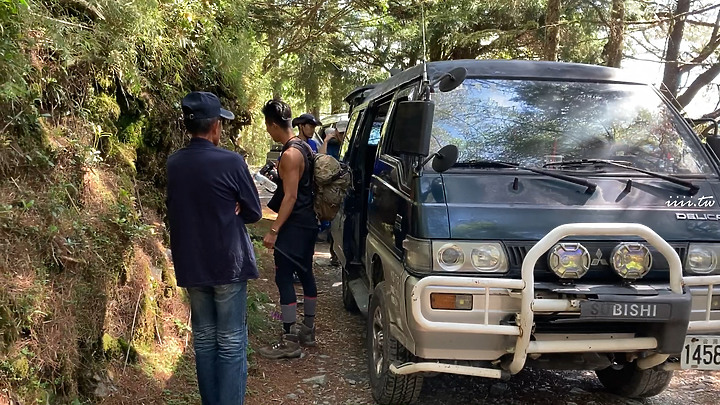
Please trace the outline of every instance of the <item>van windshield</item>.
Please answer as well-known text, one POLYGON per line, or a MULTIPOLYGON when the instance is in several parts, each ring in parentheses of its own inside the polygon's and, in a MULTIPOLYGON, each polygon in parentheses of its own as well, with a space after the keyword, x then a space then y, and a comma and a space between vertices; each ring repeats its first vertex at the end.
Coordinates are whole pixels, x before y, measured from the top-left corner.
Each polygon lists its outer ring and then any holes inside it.
POLYGON ((651 87, 645 85, 527 80, 467 79, 461 86, 450 92, 432 94, 436 104, 432 128, 431 153, 445 145, 454 143, 459 149, 458 163, 470 163, 480 161, 503 161, 539 167, 547 163, 586 159, 606 159, 620 161, 632 166, 661 173, 684 174, 703 174, 712 172, 699 143, 651 87))

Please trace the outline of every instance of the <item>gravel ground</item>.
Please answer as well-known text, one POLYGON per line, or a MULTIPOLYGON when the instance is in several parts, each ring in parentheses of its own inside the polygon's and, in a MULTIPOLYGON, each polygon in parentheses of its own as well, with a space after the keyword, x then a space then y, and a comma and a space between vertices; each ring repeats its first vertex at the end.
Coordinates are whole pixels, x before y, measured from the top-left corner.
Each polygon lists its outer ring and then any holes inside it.
MULTIPOLYGON (((316 248, 315 271, 320 293, 317 326, 318 347, 304 350, 302 359, 273 361, 258 358, 249 380, 248 405, 273 404, 372 404, 366 367, 365 336, 365 317, 345 312, 341 301, 340 268, 329 266, 328 244, 319 243, 316 248)), ((676 372, 669 388, 660 395, 641 401, 625 399, 606 392, 592 372, 569 372, 526 369, 508 381, 503 381, 443 374, 425 380, 419 404, 556 404, 720 404, 720 372, 707 372, 687 371, 676 372)), ((270 294, 277 303, 277 292, 270 272, 266 268, 256 286, 270 294)), ((254 336, 252 340, 258 344, 275 336, 254 336)), ((277 331, 281 329, 280 323, 276 322, 277 331)))

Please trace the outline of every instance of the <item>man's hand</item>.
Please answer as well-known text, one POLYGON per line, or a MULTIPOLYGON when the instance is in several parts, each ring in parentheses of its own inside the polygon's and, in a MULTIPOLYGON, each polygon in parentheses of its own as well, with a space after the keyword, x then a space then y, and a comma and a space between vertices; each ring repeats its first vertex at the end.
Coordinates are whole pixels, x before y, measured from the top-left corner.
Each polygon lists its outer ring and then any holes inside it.
POLYGON ((318 151, 318 153, 325 154, 327 153, 327 149, 328 143, 331 139, 335 138, 339 140, 339 132, 335 129, 331 128, 327 128, 325 131, 325 135, 323 143, 320 147, 318 151))
POLYGON ((235 214, 238 215, 240 214, 241 210, 240 206, 238 202, 236 202, 235 210, 235 214))
POLYGON ((278 235, 272 232, 268 232, 264 237, 263 241, 263 245, 268 249, 273 249, 278 235))
POLYGON ((335 129, 329 128, 327 129, 326 130, 325 135, 324 142, 326 142, 333 138, 338 138, 338 131, 335 129))

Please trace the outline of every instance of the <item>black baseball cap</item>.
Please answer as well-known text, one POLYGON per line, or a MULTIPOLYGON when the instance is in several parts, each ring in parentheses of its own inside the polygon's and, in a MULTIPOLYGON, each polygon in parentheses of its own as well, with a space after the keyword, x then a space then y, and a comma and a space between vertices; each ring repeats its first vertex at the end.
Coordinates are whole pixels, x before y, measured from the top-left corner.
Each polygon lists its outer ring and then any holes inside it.
POLYGON ((311 124, 317 126, 323 125, 321 123, 321 122, 316 119, 313 115, 308 113, 304 113, 297 117, 292 120, 292 125, 293 127, 297 126, 301 124, 311 124))
POLYGON ((185 118, 190 120, 216 118, 220 117, 229 120, 233 120, 236 116, 231 112, 222 108, 220 101, 214 93, 196 91, 190 93, 183 98, 182 103, 182 110, 185 118))

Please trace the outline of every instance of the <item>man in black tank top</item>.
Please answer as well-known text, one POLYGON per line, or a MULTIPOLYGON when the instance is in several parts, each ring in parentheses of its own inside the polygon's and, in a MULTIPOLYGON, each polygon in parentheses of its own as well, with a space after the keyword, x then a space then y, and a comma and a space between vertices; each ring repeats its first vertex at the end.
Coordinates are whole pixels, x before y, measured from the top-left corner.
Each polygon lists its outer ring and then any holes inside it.
POLYGON ((266 248, 274 249, 275 272, 275 281, 279 289, 284 333, 279 341, 257 350, 262 356, 275 359, 300 357, 301 353, 300 345, 315 346, 315 327, 314 322, 317 299, 317 290, 312 268, 315 241, 317 234, 317 219, 313 208, 312 159, 312 152, 307 144, 295 136, 291 128, 292 115, 290 107, 284 102, 277 100, 269 100, 262 109, 265 119, 266 129, 274 141, 283 144, 278 170, 280 179, 276 192, 267 206, 279 214, 262 242, 266 248), (297 324, 297 299, 293 283, 293 273, 298 275, 302 284, 304 297, 304 317, 302 323, 297 324))

